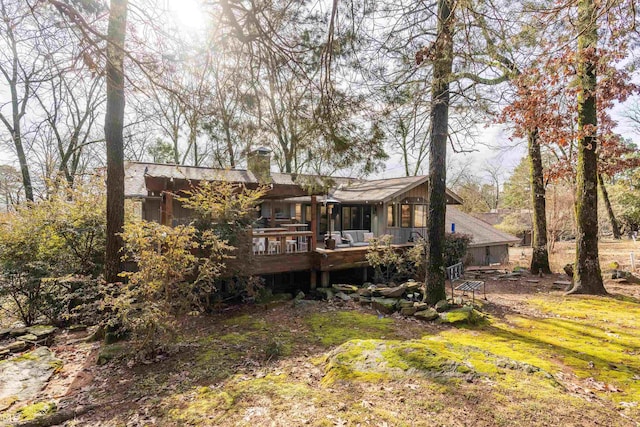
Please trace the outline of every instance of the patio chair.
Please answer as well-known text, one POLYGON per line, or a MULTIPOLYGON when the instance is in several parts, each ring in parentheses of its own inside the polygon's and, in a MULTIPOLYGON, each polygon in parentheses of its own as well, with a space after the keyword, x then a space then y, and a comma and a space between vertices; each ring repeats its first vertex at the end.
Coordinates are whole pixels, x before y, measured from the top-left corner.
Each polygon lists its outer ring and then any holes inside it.
POLYGON ((265 239, 263 238, 253 238, 253 253, 256 254, 264 254, 265 250, 265 239))

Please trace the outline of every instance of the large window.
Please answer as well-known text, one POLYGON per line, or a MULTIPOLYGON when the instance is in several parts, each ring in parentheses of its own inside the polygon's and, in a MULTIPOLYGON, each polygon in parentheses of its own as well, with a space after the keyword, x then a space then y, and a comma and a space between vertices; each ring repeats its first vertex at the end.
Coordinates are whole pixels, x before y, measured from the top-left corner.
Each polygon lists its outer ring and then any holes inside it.
POLYGON ((427 205, 421 204, 403 204, 399 205, 388 205, 387 210, 387 226, 390 227, 415 228, 425 228, 427 225, 427 205))
POLYGON ((401 205, 401 227, 405 228, 409 228, 412 226, 411 223, 411 205, 403 205, 405 204, 401 205))
POLYGON ((342 230, 358 230, 362 229, 366 230, 370 230, 371 224, 371 206, 342 206, 341 213, 342 230))
POLYGON ((414 205, 413 218, 414 216, 413 227, 418 228, 424 228, 427 224, 426 205, 414 205))
POLYGON ((397 205, 389 204, 387 208, 387 226, 390 227, 398 227, 397 213, 396 206, 397 205))

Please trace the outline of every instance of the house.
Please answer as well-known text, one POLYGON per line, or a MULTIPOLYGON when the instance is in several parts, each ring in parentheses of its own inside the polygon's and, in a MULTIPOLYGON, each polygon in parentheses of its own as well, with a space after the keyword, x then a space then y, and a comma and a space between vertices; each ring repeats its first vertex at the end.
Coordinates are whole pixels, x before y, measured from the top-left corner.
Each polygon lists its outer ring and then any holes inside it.
POLYGON ((453 206, 448 206, 446 214, 446 225, 448 230, 455 229, 455 232, 474 236, 469 246, 465 262, 470 265, 487 265, 495 263, 507 263, 509 259, 509 246, 520 243, 522 239, 502 231, 492 226, 486 222, 471 215, 465 213, 453 206))
MULTIPOLYGON (((249 155, 248 170, 229 170, 165 164, 130 162, 125 165, 125 196, 134 201, 140 216, 144 219, 170 225, 190 222, 193 214, 172 198, 174 194, 194 186, 203 181, 224 181, 242 184, 249 188, 255 188, 262 183, 268 183, 271 188, 256 213, 256 223, 252 234, 254 246, 251 274, 272 274, 290 271, 311 271, 314 278, 317 272, 322 273, 322 284, 328 283, 328 271, 368 266, 365 259, 366 247, 350 247, 343 250, 331 250, 324 247, 324 236, 329 232, 361 231, 375 235, 390 234, 398 248, 411 246, 415 237, 426 236, 427 217, 428 177, 424 176, 369 180, 277 173, 270 172, 270 152, 265 149, 258 149, 249 155)), ((447 228, 473 235, 473 262, 479 264, 504 261, 508 246, 519 239, 500 232, 489 225, 457 210, 453 206, 463 201, 454 193, 447 189, 447 228)))

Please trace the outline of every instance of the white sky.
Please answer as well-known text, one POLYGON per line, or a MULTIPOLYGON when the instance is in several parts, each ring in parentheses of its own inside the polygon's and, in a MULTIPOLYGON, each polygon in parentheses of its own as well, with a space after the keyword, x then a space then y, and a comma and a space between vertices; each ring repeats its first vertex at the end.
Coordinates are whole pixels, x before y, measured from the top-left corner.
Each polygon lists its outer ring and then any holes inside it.
MULTIPOLYGON (((502 126, 494 125, 493 126, 476 128, 474 132, 477 136, 474 151, 469 153, 455 153, 449 149, 447 161, 449 165, 471 162, 470 165, 477 174, 481 175, 480 171, 487 162, 493 163, 500 162, 504 171, 508 175, 526 153, 526 145, 522 142, 509 140, 508 132, 504 132, 502 126), (511 147, 507 149, 498 150, 494 147, 511 147)), ((161 0, 162 6, 171 12, 172 17, 178 26, 182 27, 185 31, 197 33, 204 30, 208 23, 208 15, 201 9, 202 0, 161 0)), ((625 108, 625 104, 616 106, 612 114, 619 123, 617 130, 623 137, 632 139, 638 144, 640 140, 640 135, 634 134, 623 115, 625 108)), ((404 167, 400 156, 392 154, 384 171, 373 176, 377 178, 384 178, 404 176, 404 167)), ((9 147, 3 144, 0 148, 0 163, 18 166, 14 151, 9 147)), ((0 96, 5 92, 0 87, 0 96)), ((426 168, 422 173, 427 173, 426 168)), ((429 167, 425 163, 425 168, 429 167)))

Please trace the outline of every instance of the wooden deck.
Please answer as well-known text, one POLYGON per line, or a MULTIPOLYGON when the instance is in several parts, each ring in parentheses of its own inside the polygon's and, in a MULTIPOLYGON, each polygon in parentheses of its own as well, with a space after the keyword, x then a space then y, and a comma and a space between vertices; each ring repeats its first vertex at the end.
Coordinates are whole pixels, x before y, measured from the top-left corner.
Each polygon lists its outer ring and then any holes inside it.
MULTIPOLYGON (((265 275, 298 271, 310 271, 312 287, 316 284, 318 272, 322 286, 328 285, 329 273, 334 271, 357 268, 365 268, 369 266, 366 257, 369 247, 354 247, 352 248, 342 248, 331 250, 317 247, 314 251, 271 254, 250 254, 248 259, 244 257, 238 257, 233 263, 243 267, 235 270, 248 275, 265 275)), ((409 243, 407 244, 392 245, 395 249, 403 251, 414 245, 409 243)))

